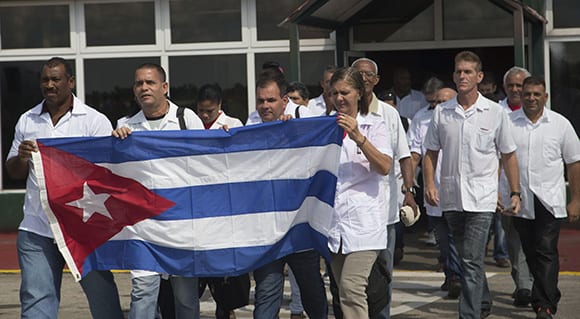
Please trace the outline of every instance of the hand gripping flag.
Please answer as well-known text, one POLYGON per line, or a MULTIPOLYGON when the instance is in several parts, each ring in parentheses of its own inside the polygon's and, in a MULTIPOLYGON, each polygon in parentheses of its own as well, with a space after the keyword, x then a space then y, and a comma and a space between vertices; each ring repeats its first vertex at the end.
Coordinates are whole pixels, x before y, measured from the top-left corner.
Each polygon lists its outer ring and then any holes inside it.
POLYGON ((39 152, 33 156, 44 211, 47 215, 58 246, 77 281, 92 270, 122 269, 147 270, 183 276, 230 276, 242 274, 294 252, 313 248, 327 256, 327 235, 332 217, 338 167, 343 134, 332 117, 320 117, 277 122, 232 129, 228 133, 221 130, 196 130, 135 132, 124 140, 108 137, 38 139, 39 152))

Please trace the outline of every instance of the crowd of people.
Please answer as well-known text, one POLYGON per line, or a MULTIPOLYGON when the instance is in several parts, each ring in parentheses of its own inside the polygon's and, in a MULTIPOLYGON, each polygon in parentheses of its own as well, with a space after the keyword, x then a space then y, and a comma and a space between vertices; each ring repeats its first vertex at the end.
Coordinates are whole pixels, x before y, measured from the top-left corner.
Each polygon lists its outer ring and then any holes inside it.
MULTIPOLYGON (((558 240, 561 222, 565 219, 575 223, 580 217, 580 142, 574 129, 567 119, 546 107, 548 96, 544 80, 519 67, 508 69, 503 78, 504 99, 500 100, 493 74, 484 75, 482 62, 474 52, 463 51, 454 56, 453 84, 446 84, 434 77, 427 80, 420 91, 411 88, 411 74, 405 67, 394 70, 393 87, 380 94, 374 94, 380 79, 378 63, 368 58, 357 59, 348 67, 327 66, 322 71, 320 96, 311 98, 307 87, 299 82, 288 83, 282 70, 276 62, 265 65, 256 81, 256 110, 247 117, 246 125, 317 116, 332 116, 344 131, 332 221, 328 234, 329 259, 326 263, 335 318, 390 318, 393 268, 404 256, 404 227, 400 217, 401 208, 408 205, 418 218, 417 209, 425 212, 439 248, 438 265, 446 276, 441 288, 452 298, 458 298, 459 318, 486 318, 492 311, 492 298, 486 279, 483 262, 491 229, 494 234, 495 249, 494 256, 498 266, 511 268, 514 285, 514 305, 531 308, 539 319, 553 318, 561 296, 558 286, 558 240), (385 279, 385 297, 378 303, 369 295, 372 287, 377 285, 375 266, 385 279), (569 183, 570 199, 566 198, 565 173, 569 183), (416 199, 418 191, 424 193, 424 203, 416 199)), ((135 114, 119 119, 114 130, 107 118, 82 102, 73 93, 75 79, 67 60, 53 57, 42 65, 40 86, 44 99, 20 117, 6 164, 10 177, 27 180, 23 219, 18 232, 17 247, 22 279, 20 291, 21 318, 58 318, 63 261, 40 203, 39 187, 31 156, 39 150, 34 140, 41 137, 101 136, 110 135, 124 140, 134 131, 225 129, 243 126, 242 121, 227 115, 222 109, 222 93, 219 84, 205 84, 198 92, 195 109, 175 105, 168 97, 169 87, 164 69, 153 63, 143 64, 135 70, 133 92, 140 109, 135 114)), ((215 318, 235 318, 235 309, 249 302, 250 275, 221 278, 183 277, 134 268, 131 272, 131 300, 129 318, 200 318, 199 297, 208 285, 216 301, 215 318), (242 288, 238 296, 222 298, 233 283, 242 288)), ((282 303, 285 275, 289 276, 292 291, 291 318, 327 318, 329 306, 320 267, 321 253, 313 249, 294 253, 252 270, 255 284, 254 319, 278 318, 282 303)), ((87 298, 93 318, 123 318, 116 284, 110 271, 93 271, 79 281, 87 298)))

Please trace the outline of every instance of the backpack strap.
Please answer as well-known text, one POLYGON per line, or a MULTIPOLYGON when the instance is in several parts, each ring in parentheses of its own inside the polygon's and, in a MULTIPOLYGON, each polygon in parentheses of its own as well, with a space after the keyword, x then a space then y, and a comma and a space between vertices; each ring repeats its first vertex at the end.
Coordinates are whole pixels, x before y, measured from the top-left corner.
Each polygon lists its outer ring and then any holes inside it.
POLYGON ((300 105, 298 105, 295 110, 295 117, 296 119, 300 118, 300 114, 299 109, 300 109, 300 105))
POLYGON ((176 116, 177 116, 179 123, 180 129, 182 130, 186 130, 187 128, 185 122, 184 115, 185 107, 178 107, 176 116))

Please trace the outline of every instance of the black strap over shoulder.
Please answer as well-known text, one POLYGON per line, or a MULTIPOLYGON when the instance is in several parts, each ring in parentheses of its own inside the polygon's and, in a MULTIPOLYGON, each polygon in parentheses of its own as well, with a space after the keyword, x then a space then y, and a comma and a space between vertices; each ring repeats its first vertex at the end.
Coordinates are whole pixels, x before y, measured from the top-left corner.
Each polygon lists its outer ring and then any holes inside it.
POLYGON ((300 118, 300 114, 299 109, 300 109, 300 105, 298 105, 295 110, 295 117, 296 119, 300 118))
POLYGON ((186 130, 187 128, 185 122, 184 115, 185 107, 178 107, 176 116, 177 116, 179 123, 180 129, 182 130, 186 130))

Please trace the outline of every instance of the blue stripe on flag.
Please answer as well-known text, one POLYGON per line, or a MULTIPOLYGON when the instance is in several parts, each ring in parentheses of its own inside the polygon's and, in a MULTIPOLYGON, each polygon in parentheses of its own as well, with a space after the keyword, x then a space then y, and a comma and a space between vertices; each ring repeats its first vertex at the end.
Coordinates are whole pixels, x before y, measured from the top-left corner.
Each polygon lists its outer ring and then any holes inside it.
POLYGON ((217 154, 255 150, 266 150, 326 145, 330 143, 342 145, 342 129, 337 130, 336 117, 316 117, 295 119, 284 122, 279 121, 230 129, 229 133, 222 130, 197 130, 163 131, 163 140, 159 140, 159 131, 134 132, 124 141, 111 136, 92 138, 88 137, 37 139, 45 145, 55 147, 95 163, 120 163, 128 161, 139 161, 160 158, 210 154, 217 154), (95 152, 95 149, 111 150, 107 152, 95 152), (280 126, 278 130, 272 130, 272 126, 280 126), (197 143, 191 143, 191 139, 195 139, 197 143), (92 147, 86 147, 86 143, 90 143, 92 147))
POLYGON ((183 188, 155 190, 157 194, 177 204, 154 219, 167 220, 201 218, 233 215, 249 213, 281 211, 290 211, 298 209, 306 196, 313 196, 326 203, 330 206, 334 206, 336 176, 326 171, 318 171, 312 178, 300 180, 273 180, 198 186, 183 188))
MULTIPOLYGON (((200 251, 195 251, 163 247, 142 241, 130 240, 109 241, 96 249, 85 261, 83 268, 84 275, 93 270, 124 269, 134 269, 147 270, 184 276, 233 276, 247 273, 261 266, 295 252, 315 248, 324 258, 329 258, 326 237, 312 229, 307 223, 297 225, 290 229, 283 239, 273 245, 200 251)), ((223 236, 228 236, 228 234, 219 234, 223 236)))

